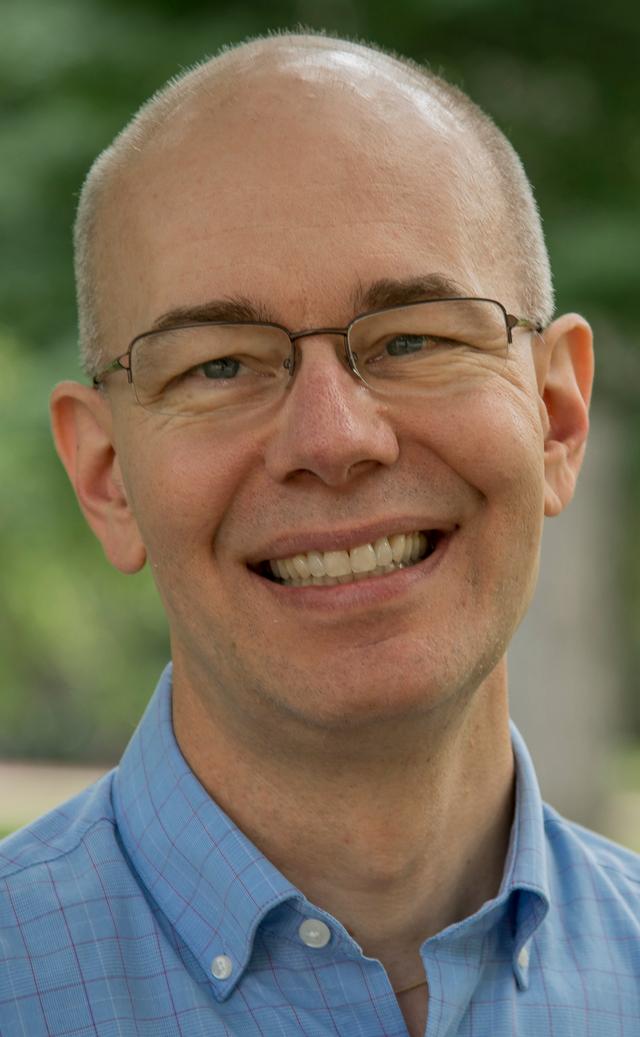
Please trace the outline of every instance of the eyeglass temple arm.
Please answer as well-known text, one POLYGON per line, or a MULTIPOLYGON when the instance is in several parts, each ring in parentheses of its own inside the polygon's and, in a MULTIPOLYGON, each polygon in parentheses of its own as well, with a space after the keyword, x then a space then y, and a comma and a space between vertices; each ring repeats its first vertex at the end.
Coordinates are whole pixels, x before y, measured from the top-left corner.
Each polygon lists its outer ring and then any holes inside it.
POLYGON ((512 314, 507 314, 507 323, 510 330, 516 327, 525 328, 530 330, 534 330, 539 333, 543 331, 543 326, 541 322, 528 318, 518 317, 512 314))
POLYGON ((539 334, 543 331, 543 326, 541 322, 529 318, 519 317, 507 312, 506 317, 509 344, 512 340, 511 335, 513 328, 525 328, 529 330, 534 331, 539 334))
POLYGON ((130 361, 130 354, 127 353, 113 361, 105 368, 93 376, 92 383, 94 387, 98 387, 103 381, 104 377, 108 374, 118 370, 123 370, 127 371, 128 377, 128 381, 132 382, 132 377, 130 361))

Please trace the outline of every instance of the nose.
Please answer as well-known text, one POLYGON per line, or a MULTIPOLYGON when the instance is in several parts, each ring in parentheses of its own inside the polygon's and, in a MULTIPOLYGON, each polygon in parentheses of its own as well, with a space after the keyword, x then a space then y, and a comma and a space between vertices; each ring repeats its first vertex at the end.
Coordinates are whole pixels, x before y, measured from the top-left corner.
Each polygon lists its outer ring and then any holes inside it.
POLYGON ((393 465, 399 455, 399 445, 387 408, 349 368, 343 358, 342 347, 336 352, 336 340, 323 335, 299 343, 295 372, 277 416, 266 449, 266 464, 271 477, 280 482, 303 473, 313 475, 327 485, 340 486, 376 467, 393 465))

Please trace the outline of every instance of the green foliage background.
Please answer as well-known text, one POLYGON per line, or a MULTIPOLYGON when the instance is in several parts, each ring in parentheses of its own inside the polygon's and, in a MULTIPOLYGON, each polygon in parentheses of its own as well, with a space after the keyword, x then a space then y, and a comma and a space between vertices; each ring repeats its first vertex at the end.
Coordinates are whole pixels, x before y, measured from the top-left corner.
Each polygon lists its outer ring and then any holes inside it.
POLYGON ((109 761, 116 758, 139 716, 168 653, 164 619, 148 574, 126 578, 110 570, 85 526, 50 443, 46 400, 51 387, 61 377, 77 377, 71 229, 78 190, 89 164, 147 96, 175 72, 226 44, 275 29, 303 24, 374 41, 425 62, 463 87, 493 115, 521 153, 542 209, 556 280, 558 308, 582 311, 596 328, 598 365, 595 401, 617 410, 626 426, 624 513, 611 537, 622 544, 620 578, 627 620, 629 724, 640 727, 633 686, 640 663, 640 551, 637 540, 640 515, 640 352, 637 333, 640 262, 640 76, 640 14, 635 0, 609 0, 608 4, 503 0, 349 0, 208 3, 191 0, 2 0, 0 44, 0 426, 0 755, 109 761))

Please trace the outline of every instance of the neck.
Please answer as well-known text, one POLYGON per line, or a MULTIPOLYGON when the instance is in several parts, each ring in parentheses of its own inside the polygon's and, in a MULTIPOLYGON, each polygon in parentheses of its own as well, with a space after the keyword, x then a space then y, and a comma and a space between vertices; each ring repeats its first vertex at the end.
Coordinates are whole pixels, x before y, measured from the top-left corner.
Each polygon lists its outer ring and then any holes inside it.
POLYGON ((499 891, 513 813, 513 766, 506 701, 506 665, 504 661, 462 707, 448 706, 438 718, 430 717, 406 730, 386 731, 375 752, 366 751, 353 759, 353 743, 367 742, 352 731, 345 737, 322 738, 322 753, 267 749, 236 741, 212 716, 201 698, 174 678, 173 720, 178 743, 189 764, 208 792, 274 865, 314 903, 339 919, 367 955, 383 961, 395 988, 421 978, 418 950, 425 939, 472 913, 499 891))

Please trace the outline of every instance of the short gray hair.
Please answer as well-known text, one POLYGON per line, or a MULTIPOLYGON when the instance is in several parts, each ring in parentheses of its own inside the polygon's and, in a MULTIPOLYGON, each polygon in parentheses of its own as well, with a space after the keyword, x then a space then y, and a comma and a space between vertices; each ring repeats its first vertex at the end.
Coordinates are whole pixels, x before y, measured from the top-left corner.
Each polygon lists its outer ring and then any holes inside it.
POLYGON ((104 362, 102 343, 102 280, 99 275, 101 242, 100 229, 106 200, 117 173, 125 168, 131 158, 171 115, 177 114, 186 102, 215 87, 216 78, 231 64, 248 64, 256 49, 276 47, 284 42, 302 47, 336 47, 367 52, 395 65, 402 76, 424 89, 459 120, 479 144, 495 175, 501 201, 500 212, 492 211, 491 217, 498 220, 501 236, 501 250, 517 285, 523 314, 545 325, 552 318, 554 303, 550 266, 539 213, 532 188, 519 157, 510 143, 491 118, 462 91, 422 65, 377 46, 305 31, 300 33, 280 32, 264 37, 255 37, 238 45, 225 48, 214 57, 203 60, 170 80, 146 101, 110 145, 94 160, 81 189, 74 230, 75 268, 78 315, 80 361, 86 373, 92 377, 104 362))

